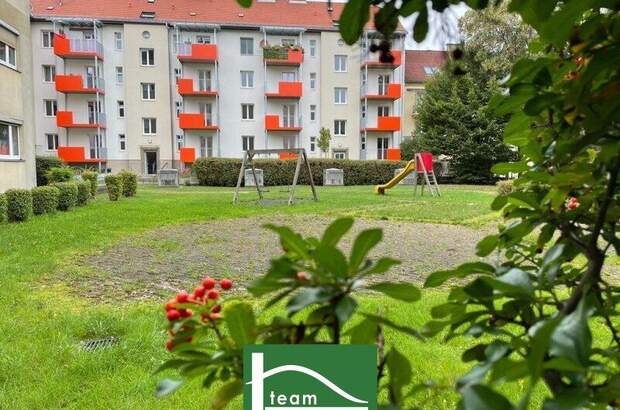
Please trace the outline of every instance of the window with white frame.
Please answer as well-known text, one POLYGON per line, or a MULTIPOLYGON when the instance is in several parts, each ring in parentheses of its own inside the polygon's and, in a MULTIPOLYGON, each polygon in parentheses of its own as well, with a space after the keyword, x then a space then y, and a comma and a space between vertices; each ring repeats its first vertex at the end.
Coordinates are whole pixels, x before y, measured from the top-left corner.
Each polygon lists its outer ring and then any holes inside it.
POLYGON ((345 136, 346 134, 346 120, 334 120, 334 136, 345 136))
POLYGON ((196 43, 199 44, 211 44, 211 36, 206 34, 199 34, 197 35, 196 36, 196 43))
POLYGON ((241 116, 242 120, 253 120, 254 118, 254 104, 250 104, 244 103, 241 106, 242 113, 241 116))
POLYGON ((347 56, 345 55, 335 55, 334 57, 335 61, 334 70, 336 72, 346 72, 347 70, 347 56))
POLYGON ((209 70, 198 70, 198 91, 211 91, 212 87, 212 82, 211 71, 209 70))
POLYGON ((176 116, 179 117, 181 112, 182 112, 183 108, 183 102, 181 101, 175 101, 175 108, 176 116))
POLYGON ((254 141, 255 137, 253 136, 242 136, 242 149, 243 151, 252 150, 254 149, 254 141))
POLYGON ((115 69, 116 82, 119 84, 122 84, 124 79, 124 75, 123 68, 122 66, 116 66, 115 69))
POLYGON ((317 41, 314 39, 309 40, 310 57, 316 57, 316 51, 317 41))
POLYGON ((53 65, 43 65, 43 74, 44 82, 49 83, 54 82, 55 77, 56 73, 56 67, 53 65))
POLYGON ((206 137, 202 136, 204 137, 200 137, 200 156, 203 157, 212 157, 213 155, 213 137, 211 136, 206 137))
POLYGON ((292 72, 282 72, 281 75, 282 81, 289 82, 295 82, 296 80, 296 73, 291 71, 292 72))
POLYGON ((153 83, 141 83, 142 93, 142 99, 145 100, 155 100, 155 84, 153 83))
POLYGON ((124 101, 122 100, 118 100, 117 103, 117 114, 119 118, 124 118, 125 116, 125 110, 124 101))
POLYGON ((316 150, 316 138, 315 136, 311 136, 310 139, 310 152, 315 152, 316 150))
POLYGON ((317 77, 316 73, 312 72, 311 74, 310 72, 310 87, 311 89, 315 89, 316 87, 316 79, 317 77))
POLYGON ((119 149, 121 151, 126 151, 126 135, 124 134, 120 134, 118 135, 119 149))
POLYGON ((346 159, 347 155, 347 151, 341 150, 335 150, 334 149, 333 154, 334 159, 339 159, 341 160, 346 159))
POLYGON ((52 117, 56 116, 57 112, 57 101, 55 100, 44 100, 44 105, 45 115, 48 117, 52 117))
POLYGON ((180 68, 175 68, 174 71, 174 76, 177 81, 181 78, 182 72, 180 68))
POLYGON ((180 151, 184 144, 184 140, 183 135, 177 134, 176 137, 176 147, 177 151, 180 151))
POLYGON ((114 40, 115 50, 123 50, 123 33, 121 32, 114 32, 114 40))
POLYGON ((55 151, 58 149, 59 143, 59 139, 58 134, 52 133, 48 133, 50 134, 45 134, 46 138, 47 146, 47 150, 50 151, 55 151))
POLYGON ((243 55, 253 55, 254 53, 253 47, 254 43, 254 39, 252 38, 246 38, 242 37, 241 39, 240 37, 240 54, 243 55))
POLYGON ((142 118, 143 124, 143 134, 146 135, 152 135, 156 134, 156 118, 142 118))
POLYGON ((346 104, 347 102, 347 88, 341 87, 335 87, 334 90, 334 100, 335 104, 346 104))
POLYGON ((42 47, 45 48, 52 48, 54 44, 54 35, 53 31, 46 30, 42 30, 44 31, 41 31, 42 39, 42 47))
POLYGON ((254 72, 252 71, 243 71, 243 70, 239 73, 241 73, 241 87, 244 88, 253 88, 254 86, 254 72))
POLYGON ((314 105, 310 105, 310 121, 316 121, 316 105, 312 104, 314 105))
POLYGON ((20 155, 19 128, 17 125, 6 123, 0 123, 0 159, 19 159, 20 155))
POLYGON ((154 60, 154 49, 150 48, 142 48, 140 49, 141 61, 141 65, 144 66, 153 66, 155 65, 154 60))
POLYGON ((377 116, 380 117, 388 117, 390 114, 390 107, 388 106, 378 106, 377 109, 377 116))
POLYGON ((15 48, 1 41, 0 42, 0 64, 8 66, 15 69, 16 67, 16 52, 15 48))

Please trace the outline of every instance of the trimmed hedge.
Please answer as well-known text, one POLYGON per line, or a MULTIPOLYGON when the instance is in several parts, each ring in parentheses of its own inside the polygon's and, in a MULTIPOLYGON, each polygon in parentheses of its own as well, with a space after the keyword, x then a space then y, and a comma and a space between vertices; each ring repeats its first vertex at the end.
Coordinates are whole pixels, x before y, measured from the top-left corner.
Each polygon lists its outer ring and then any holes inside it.
POLYGON ((58 207, 60 192, 58 188, 54 186, 43 186, 39 187, 32 188, 32 195, 33 211, 35 215, 45 214, 46 213, 52 213, 56 211, 58 207))
POLYGON ((55 167, 48 170, 47 175, 47 179, 49 184, 61 182, 68 182, 72 180, 75 175, 75 171, 71 168, 67 166, 62 166, 60 167, 55 167))
POLYGON ((90 194, 92 198, 96 197, 97 190, 98 184, 98 175, 96 172, 92 171, 82 171, 81 176, 84 181, 88 181, 90 185, 90 194))
POLYGON ((33 209, 32 194, 30 190, 22 189, 11 189, 5 192, 7 203, 7 217, 9 221, 15 222, 28 220, 32 214, 33 209))
POLYGON ((60 182, 53 185, 59 189, 59 194, 58 209, 62 211, 67 211, 73 208, 77 204, 78 194, 78 185, 74 182, 60 182))
POLYGON ((48 185, 47 173, 51 168, 58 167, 62 167, 63 163, 60 159, 56 157, 46 156, 37 156, 36 159, 36 175, 37 185, 40 186, 48 185))
POLYGON ((137 180, 137 176, 135 173, 128 171, 123 171, 118 174, 118 176, 121 180, 122 188, 122 192, 123 196, 128 197, 132 197, 136 195, 138 185, 137 180))
POLYGON ((7 204, 6 195, 2 193, 0 193, 0 223, 5 222, 7 219, 7 204))
POLYGON ((109 199, 112 201, 118 201, 123 191, 122 180, 118 175, 114 175, 110 174, 111 175, 106 175, 104 180, 108 194, 109 199))
POLYGON ((91 185, 89 181, 79 181, 75 184, 77 184, 78 193, 77 194, 77 206, 82 206, 86 205, 91 197, 91 185))
MULTIPOLYGON (((394 170, 405 166, 406 162, 402 161, 370 160, 309 159, 314 182, 317 186, 323 184, 323 170, 330 168, 344 169, 344 185, 370 185, 383 184, 394 177, 394 170)), ((192 167, 201 185, 214 186, 236 186, 242 159, 207 158, 197 158, 192 167)), ((256 167, 263 170, 265 186, 291 185, 293 178, 297 160, 256 159, 254 163, 256 167)), ((309 179, 305 167, 301 169, 298 184, 309 184, 309 179)))

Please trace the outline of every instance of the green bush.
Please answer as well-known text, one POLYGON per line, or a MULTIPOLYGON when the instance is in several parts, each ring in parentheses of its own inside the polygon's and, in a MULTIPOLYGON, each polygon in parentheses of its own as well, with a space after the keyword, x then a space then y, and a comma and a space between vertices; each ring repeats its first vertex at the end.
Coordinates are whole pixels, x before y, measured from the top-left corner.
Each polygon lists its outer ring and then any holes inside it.
POLYGON ((7 217, 9 221, 14 222, 25 221, 29 219, 32 214, 33 206, 31 190, 22 189, 11 189, 5 192, 7 203, 7 217))
POLYGON ((76 183, 77 185, 78 192, 77 197, 77 206, 82 206, 86 205, 91 197, 91 183, 88 181, 79 181, 76 183))
POLYGON ((32 195, 33 211, 35 215, 38 215, 48 213, 52 213, 57 211, 60 192, 58 188, 54 186, 42 186, 40 187, 36 187, 32 189, 32 195))
POLYGON ((118 175, 114 175, 110 174, 111 175, 106 175, 104 180, 108 194, 109 199, 112 201, 117 201, 120 197, 122 193, 123 188, 122 183, 122 179, 118 175))
MULTIPOLYGON (((366 160, 368 161, 325 159, 313 159, 309 161, 315 185, 323 185, 323 170, 329 168, 338 168, 344 171, 344 185, 369 185, 382 184, 393 178, 395 169, 402 168, 405 163, 400 161, 366 160)), ((198 158, 194 163, 192 168, 198 178, 200 185, 215 186, 236 186, 242 159, 204 158, 198 158)), ((263 170, 265 184, 270 186, 287 185, 292 183, 296 164, 296 160, 287 160, 263 159, 254 161, 255 167, 263 170)), ((300 184, 309 184, 309 179, 306 170, 302 168, 298 182, 300 184)))
POLYGON ((42 156, 40 157, 36 157, 36 175, 37 185, 40 186, 48 185, 49 182, 47 176, 47 172, 52 168, 59 167, 63 167, 63 163, 59 158, 55 157, 42 156))
POLYGON ((66 182, 71 181, 74 177, 75 173, 73 169, 69 167, 65 166, 56 167, 49 169, 46 175, 49 184, 61 182, 66 182))
POLYGON ((2 193, 0 193, 0 223, 4 222, 6 221, 7 205, 6 195, 2 193))
POLYGON ((90 194, 93 198, 96 196, 98 184, 98 176, 97 172, 91 171, 86 170, 81 173, 81 176, 84 181, 88 181, 90 185, 90 194))
POLYGON ((67 211, 71 209, 76 206, 77 202, 78 194, 78 185, 74 182, 60 182, 53 185, 59 189, 58 209, 63 211, 67 211))
POLYGON ((137 176, 135 173, 128 171, 123 171, 118 174, 118 176, 121 180, 122 188, 122 192, 123 196, 128 197, 132 197, 136 195, 137 189, 137 176))

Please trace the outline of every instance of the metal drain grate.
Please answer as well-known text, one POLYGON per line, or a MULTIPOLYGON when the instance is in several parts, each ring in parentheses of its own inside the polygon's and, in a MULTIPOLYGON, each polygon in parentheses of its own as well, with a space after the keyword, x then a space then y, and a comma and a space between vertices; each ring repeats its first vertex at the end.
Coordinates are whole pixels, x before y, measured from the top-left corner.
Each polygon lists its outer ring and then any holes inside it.
POLYGON ((94 339, 82 341, 81 344, 82 349, 89 352, 105 348, 111 347, 119 342, 119 338, 114 336, 110 336, 102 339, 94 339))

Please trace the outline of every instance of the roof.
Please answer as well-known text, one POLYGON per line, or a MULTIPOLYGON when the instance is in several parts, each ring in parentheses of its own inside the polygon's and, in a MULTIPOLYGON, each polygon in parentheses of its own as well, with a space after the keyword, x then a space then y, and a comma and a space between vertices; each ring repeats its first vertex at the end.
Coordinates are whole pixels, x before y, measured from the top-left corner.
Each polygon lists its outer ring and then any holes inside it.
POLYGON ((407 50, 405 56, 405 82, 408 83, 414 82, 421 83, 426 82, 434 72, 439 69, 444 65, 448 58, 448 53, 444 51, 418 50, 407 50))

